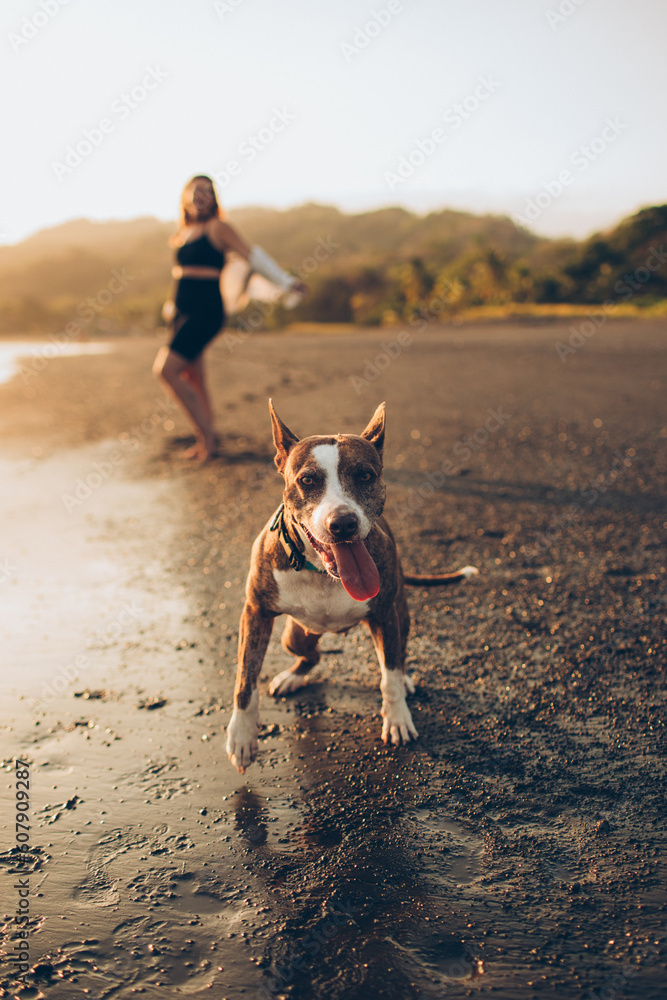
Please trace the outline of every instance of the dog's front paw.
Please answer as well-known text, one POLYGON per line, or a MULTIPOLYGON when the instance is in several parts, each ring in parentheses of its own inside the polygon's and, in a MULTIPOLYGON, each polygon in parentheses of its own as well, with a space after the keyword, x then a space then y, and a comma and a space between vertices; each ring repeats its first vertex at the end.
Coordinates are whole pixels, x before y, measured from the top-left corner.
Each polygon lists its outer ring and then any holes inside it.
POLYGON ((382 739, 385 744, 389 742, 395 745, 406 744, 412 739, 418 739, 418 733, 415 727, 407 704, 403 703, 392 702, 383 704, 382 712, 383 718, 382 739))
POLYGON ((258 735, 260 727, 260 721, 257 713, 239 709, 235 709, 227 731, 227 751, 230 762, 235 766, 240 774, 244 774, 246 769, 256 759, 258 747, 258 735))
POLYGON ((277 697, 288 695, 307 684, 308 680, 306 675, 298 675, 289 670, 284 670, 274 677, 270 683, 269 688, 269 692, 272 696, 277 697))

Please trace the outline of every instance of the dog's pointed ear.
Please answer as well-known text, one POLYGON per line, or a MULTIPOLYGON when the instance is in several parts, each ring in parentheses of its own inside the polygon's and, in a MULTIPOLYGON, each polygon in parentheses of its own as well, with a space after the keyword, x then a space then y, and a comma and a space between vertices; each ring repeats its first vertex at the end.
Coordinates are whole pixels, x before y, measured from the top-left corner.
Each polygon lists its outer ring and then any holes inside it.
POLYGON ((269 399, 269 407, 272 425, 273 439, 276 449, 275 463, 279 471, 282 472, 285 466, 289 452, 300 439, 282 422, 276 413, 273 406, 272 399, 269 399))
POLYGON ((386 404, 383 401, 377 408, 370 422, 361 434, 361 437, 373 444, 381 457, 384 441, 386 404))

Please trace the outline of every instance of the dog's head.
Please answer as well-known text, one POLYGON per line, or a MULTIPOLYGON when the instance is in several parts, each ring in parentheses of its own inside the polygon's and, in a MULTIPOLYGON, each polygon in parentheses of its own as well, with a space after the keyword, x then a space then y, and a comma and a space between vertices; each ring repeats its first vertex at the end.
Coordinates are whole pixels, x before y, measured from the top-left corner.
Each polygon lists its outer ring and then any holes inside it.
POLYGON ((386 490, 382 475, 382 456, 385 422, 385 403, 380 404, 361 435, 312 436, 301 440, 280 420, 269 400, 276 454, 275 462, 285 481, 284 500, 286 511, 303 530, 310 543, 317 552, 330 575, 340 579, 347 591, 357 600, 365 600, 379 592, 379 578, 376 567, 363 543, 384 506, 386 490))

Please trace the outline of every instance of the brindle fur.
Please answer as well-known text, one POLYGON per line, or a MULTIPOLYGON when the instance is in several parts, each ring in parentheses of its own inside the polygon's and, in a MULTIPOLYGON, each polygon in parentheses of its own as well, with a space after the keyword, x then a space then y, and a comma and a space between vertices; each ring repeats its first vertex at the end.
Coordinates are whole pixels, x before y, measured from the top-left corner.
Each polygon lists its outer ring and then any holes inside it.
MULTIPOLYGON (((338 445, 342 484, 371 521, 371 529, 363 541, 379 572, 381 588, 375 597, 358 605, 360 613, 354 624, 362 620, 370 631, 389 694, 383 689, 383 716, 386 704, 395 704, 397 686, 391 678, 395 671, 404 676, 406 649, 410 620, 404 588, 405 580, 392 531, 382 514, 386 492, 382 476, 385 409, 382 403, 361 435, 315 436, 299 440, 277 415, 269 401, 276 450, 275 463, 285 480, 283 496, 285 525, 301 551, 305 548, 295 524, 307 525, 322 496, 325 484, 318 490, 318 465, 311 457, 312 449, 319 445, 338 445), (314 482, 307 494, 297 483, 297 475, 311 462, 314 482), (376 476, 371 483, 363 483, 348 470, 372 468, 376 476)), ((239 657, 234 703, 241 716, 251 706, 242 723, 255 718, 257 700, 251 703, 276 616, 288 614, 281 645, 297 658, 288 673, 304 676, 320 661, 319 633, 307 629, 280 607, 280 593, 273 570, 290 571, 288 557, 276 531, 270 531, 270 520, 254 542, 239 635, 239 657)), ((446 574, 442 583, 463 578, 460 574, 446 574)), ((401 681, 399 699, 404 697, 404 686, 411 690, 411 683, 401 681)), ((256 737, 250 752, 252 760, 256 751, 256 737)), ((234 722, 234 716, 230 725, 230 740, 234 722)), ((347 632, 353 624, 338 631, 347 632)), ((245 768, 237 761, 238 770, 245 768)))

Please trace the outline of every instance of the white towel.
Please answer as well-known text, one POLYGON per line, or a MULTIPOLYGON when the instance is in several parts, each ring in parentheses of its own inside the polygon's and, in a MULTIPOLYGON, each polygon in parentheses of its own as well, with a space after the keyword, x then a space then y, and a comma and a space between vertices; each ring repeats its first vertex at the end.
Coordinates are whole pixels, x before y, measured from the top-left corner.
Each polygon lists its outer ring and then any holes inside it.
POLYGON ((282 288, 253 270, 247 260, 233 252, 227 252, 225 265, 221 274, 221 291, 226 314, 232 315, 241 311, 252 301, 279 303, 289 309, 295 308, 303 298, 302 294, 293 288, 282 288))

